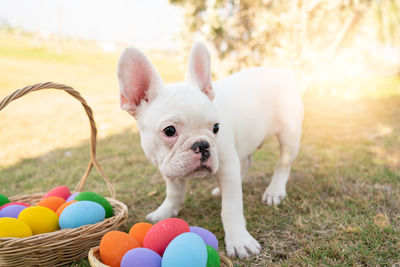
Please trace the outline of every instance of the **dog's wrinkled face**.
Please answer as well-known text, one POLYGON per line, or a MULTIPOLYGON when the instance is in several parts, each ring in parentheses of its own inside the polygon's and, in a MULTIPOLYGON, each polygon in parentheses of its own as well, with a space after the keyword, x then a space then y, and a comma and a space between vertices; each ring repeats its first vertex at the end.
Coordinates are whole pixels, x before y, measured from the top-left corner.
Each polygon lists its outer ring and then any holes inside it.
POLYGON ((188 85, 172 85, 164 88, 142 113, 138 117, 138 126, 141 136, 141 141, 143 149, 150 160, 159 167, 160 171, 167 177, 174 178, 180 178, 203 177, 210 173, 214 173, 217 169, 217 156, 215 143, 216 135, 213 130, 218 122, 217 116, 212 103, 207 97, 196 88, 188 85))
POLYGON ((160 77, 152 65, 142 53, 135 49, 128 49, 122 54, 118 68, 118 75, 120 83, 121 101, 121 107, 126 110, 136 118, 141 138, 142 147, 146 155, 161 171, 167 178, 187 178, 204 177, 209 174, 214 174, 218 168, 218 157, 216 147, 216 139, 218 135, 219 125, 217 112, 212 101, 214 95, 211 84, 209 54, 205 47, 197 43, 192 50, 189 62, 189 72, 187 82, 179 84, 164 85, 160 77))

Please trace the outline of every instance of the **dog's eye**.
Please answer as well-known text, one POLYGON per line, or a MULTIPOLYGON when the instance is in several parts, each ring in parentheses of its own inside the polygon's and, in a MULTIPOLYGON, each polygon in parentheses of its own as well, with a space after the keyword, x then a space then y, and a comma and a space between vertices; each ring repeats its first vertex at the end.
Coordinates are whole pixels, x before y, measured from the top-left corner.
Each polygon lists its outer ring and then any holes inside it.
POLYGON ((216 134, 218 133, 219 129, 219 123, 215 123, 217 124, 214 124, 213 129, 213 133, 216 134))
POLYGON ((164 134, 168 137, 172 137, 176 134, 176 130, 174 126, 169 126, 167 127, 163 130, 164 134))

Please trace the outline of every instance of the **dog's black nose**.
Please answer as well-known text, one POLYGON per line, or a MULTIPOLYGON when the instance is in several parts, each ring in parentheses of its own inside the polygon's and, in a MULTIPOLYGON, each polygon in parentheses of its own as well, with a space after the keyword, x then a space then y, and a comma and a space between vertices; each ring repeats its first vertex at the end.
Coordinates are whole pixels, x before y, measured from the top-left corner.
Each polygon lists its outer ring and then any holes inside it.
POLYGON ((201 153, 202 157, 201 156, 201 161, 205 161, 209 158, 210 154, 210 153, 209 149, 210 145, 208 142, 203 140, 203 141, 196 142, 192 145, 191 149, 196 153, 201 153))

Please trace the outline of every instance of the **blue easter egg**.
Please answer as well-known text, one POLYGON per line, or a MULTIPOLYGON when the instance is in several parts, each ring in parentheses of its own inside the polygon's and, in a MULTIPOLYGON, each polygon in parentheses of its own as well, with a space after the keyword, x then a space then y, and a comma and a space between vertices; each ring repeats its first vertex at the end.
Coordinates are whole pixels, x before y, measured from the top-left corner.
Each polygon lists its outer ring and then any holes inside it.
POLYGON ((59 225, 61 229, 70 228, 74 228, 79 227, 84 225, 93 224, 103 221, 105 217, 105 209, 99 204, 95 202, 89 201, 80 201, 73 203, 65 208, 61 214, 59 220, 59 225))
POLYGON ((161 256, 157 253, 149 249, 140 247, 128 251, 123 257, 121 261, 121 267, 161 267, 161 256))
POLYGON ((199 235, 189 232, 180 235, 173 239, 167 247, 163 255, 162 262, 162 267, 188 267, 186 266, 195 267, 206 267, 208 258, 206 245, 202 238, 199 235))
POLYGON ((15 204, 16 205, 11 205, 3 208, 3 209, 0 210, 0 217, 7 217, 14 218, 18 218, 19 213, 24 209, 26 208, 26 206, 15 204))
POLYGON ((206 229, 201 227, 191 226, 190 227, 190 232, 197 234, 203 239, 206 244, 212 247, 216 250, 218 250, 218 241, 216 237, 213 233, 206 229))

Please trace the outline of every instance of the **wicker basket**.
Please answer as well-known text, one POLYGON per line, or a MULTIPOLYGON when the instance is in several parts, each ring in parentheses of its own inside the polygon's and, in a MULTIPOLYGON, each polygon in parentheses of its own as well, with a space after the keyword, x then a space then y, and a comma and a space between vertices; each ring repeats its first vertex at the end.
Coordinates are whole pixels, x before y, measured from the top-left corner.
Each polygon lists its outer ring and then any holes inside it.
MULTIPOLYGON (((0 103, 0 111, 8 104, 12 101, 21 97, 28 93, 44 89, 54 89, 63 90, 75 98, 80 101, 89 119, 91 130, 91 158, 87 169, 75 188, 76 193, 81 191, 91 170, 94 166, 101 175, 107 185, 111 198, 107 198, 114 210, 114 216, 106 219, 101 222, 94 224, 71 229, 65 229, 49 233, 40 234, 25 238, 0 238, 0 266, 8 267, 19 266, 58 266, 67 264, 78 259, 85 258, 92 247, 99 245, 102 236, 109 231, 117 229, 127 220, 128 214, 128 210, 125 204, 116 200, 115 190, 96 159, 96 140, 97 132, 92 111, 80 94, 71 87, 59 84, 48 82, 25 87, 16 91, 12 94, 3 99, 0 103)), ((31 204, 37 203, 45 193, 36 194, 16 196, 10 197, 10 201, 19 201, 31 204)))
MULTIPOLYGON (((88 257, 90 264, 93 267, 110 267, 110 266, 103 264, 100 259, 99 251, 99 247, 98 246, 93 248, 89 251, 88 257)), ((219 254, 221 261, 221 267, 233 267, 233 263, 225 256, 220 253, 219 254)))

